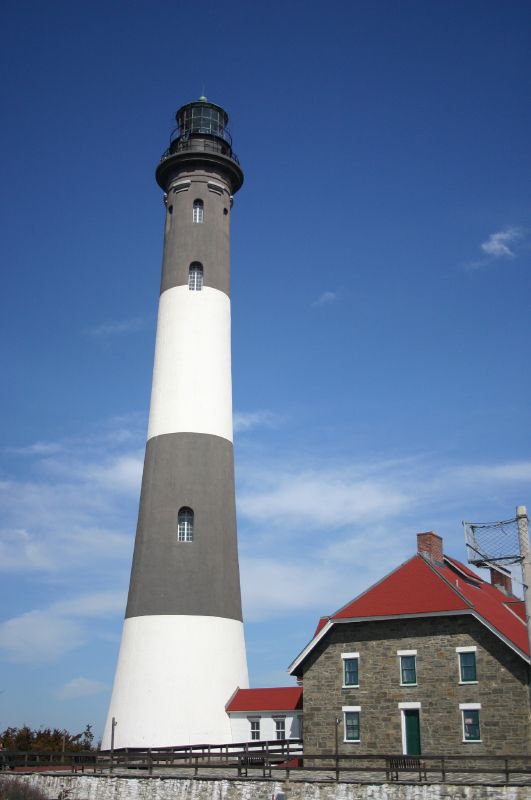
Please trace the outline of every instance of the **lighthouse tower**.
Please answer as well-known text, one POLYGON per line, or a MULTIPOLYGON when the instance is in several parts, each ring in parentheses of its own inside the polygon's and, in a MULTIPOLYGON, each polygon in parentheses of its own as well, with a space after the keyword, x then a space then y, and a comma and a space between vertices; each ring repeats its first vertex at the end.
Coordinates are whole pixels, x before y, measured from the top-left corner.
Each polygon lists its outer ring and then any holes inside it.
POLYGON ((166 210, 163 263, 149 422, 138 521, 128 600, 118 663, 102 748, 109 749, 115 719, 114 745, 118 748, 230 742, 230 723, 224 707, 237 687, 248 687, 237 549, 232 431, 230 279, 230 219, 233 196, 243 184, 243 174, 232 148, 226 112, 203 97, 178 109, 176 133, 156 170, 156 180, 163 191, 166 210))

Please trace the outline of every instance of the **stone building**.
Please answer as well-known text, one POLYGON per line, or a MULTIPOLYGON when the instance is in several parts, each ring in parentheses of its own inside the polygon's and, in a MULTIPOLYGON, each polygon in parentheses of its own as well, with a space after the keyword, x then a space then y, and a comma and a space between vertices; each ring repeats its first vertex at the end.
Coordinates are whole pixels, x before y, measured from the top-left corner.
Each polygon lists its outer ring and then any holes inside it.
POLYGON ((433 532, 418 534, 418 553, 333 615, 320 620, 313 638, 289 668, 289 672, 304 683, 304 751, 309 754, 334 751, 336 736, 340 753, 424 753, 482 754, 527 753, 531 750, 528 678, 530 658, 523 602, 513 595, 509 572, 491 568, 491 583, 486 582, 461 563, 443 554, 442 539, 433 532))

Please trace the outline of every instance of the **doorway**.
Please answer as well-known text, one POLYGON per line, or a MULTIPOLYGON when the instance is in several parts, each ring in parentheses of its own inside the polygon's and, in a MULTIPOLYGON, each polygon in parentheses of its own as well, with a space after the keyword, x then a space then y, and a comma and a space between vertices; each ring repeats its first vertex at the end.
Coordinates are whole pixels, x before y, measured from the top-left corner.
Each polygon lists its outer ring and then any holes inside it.
POLYGON ((405 755, 421 755, 420 727, 419 709, 402 709, 403 719, 403 742, 405 755))

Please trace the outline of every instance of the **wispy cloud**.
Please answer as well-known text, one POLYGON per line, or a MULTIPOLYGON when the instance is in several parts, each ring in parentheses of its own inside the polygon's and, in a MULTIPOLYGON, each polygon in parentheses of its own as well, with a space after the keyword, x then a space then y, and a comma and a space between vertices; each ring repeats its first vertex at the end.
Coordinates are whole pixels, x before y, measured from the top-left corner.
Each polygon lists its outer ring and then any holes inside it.
POLYGON ((503 230, 490 234, 487 240, 481 244, 482 251, 493 258, 515 258, 514 245, 521 240, 523 236, 523 232, 521 228, 515 227, 510 227, 503 230))
POLYGON ((356 470, 346 468, 342 470, 315 470, 296 473, 277 470, 274 474, 264 475, 260 483, 243 491, 239 501, 239 509, 243 516, 253 519, 267 518, 270 524, 305 526, 306 530, 322 529, 324 525, 336 528, 356 523, 363 519, 394 516, 414 504, 414 498, 405 486, 398 486, 385 478, 365 479, 360 477, 356 470))
POLYGON ((108 685, 100 681, 88 679, 82 676, 71 680, 57 690, 56 695, 60 700, 67 700, 96 695, 108 690, 108 685))
POLYGON ((250 412, 235 411, 233 415, 233 425, 235 433, 246 432, 259 427, 276 427, 280 422, 280 417, 275 413, 265 410, 259 410, 250 412))
POLYGON ((36 442, 26 446, 16 447, 7 447, 4 449, 8 452, 21 455, 36 456, 44 456, 53 455, 62 451, 64 445, 60 442, 36 442))
POLYGON ((312 307, 320 307, 330 305, 334 303, 337 299, 338 295, 336 292, 329 291, 325 291, 312 303, 312 307))
POLYGON ((48 611, 33 610, 16 617, 12 618, 0 624, 0 649, 10 662, 26 664, 39 664, 57 660, 67 652, 80 646, 85 643, 79 626, 73 619, 63 618, 48 611))
POLYGON ((117 335, 126 335, 145 330, 151 325, 151 319, 146 316, 139 316, 124 320, 109 321, 88 329, 87 334, 96 338, 100 338, 117 335))
MULTIPOLYGON (((244 455, 238 466, 238 504, 243 596, 247 620, 260 620, 311 609, 318 613, 334 610, 413 552, 416 531, 433 528, 461 544, 460 518, 496 518, 488 499, 501 493, 500 487, 510 487, 510 496, 527 490, 531 476, 531 461, 447 465, 431 455, 346 461, 329 457, 326 463, 322 454, 295 456, 273 451, 260 455, 260 469, 244 455)), ((142 464, 145 418, 117 418, 74 439, 30 444, 17 449, 29 462, 29 478, 0 480, 0 571, 40 578, 50 587, 48 601, 4 613, 4 621, 0 625, 0 651, 6 660, 30 664, 49 662, 110 634, 109 620, 113 620, 113 634, 123 613, 136 518, 142 464)), ((235 429, 242 431, 282 422, 272 412, 260 410, 235 414, 235 429)))
POLYGON ((319 607, 327 609, 340 601, 344 587, 338 586, 337 575, 329 568, 305 558, 299 563, 279 557, 245 558, 241 560, 242 583, 245 618, 251 621, 263 620, 283 614, 300 610, 319 607))
POLYGON ((470 269, 478 269, 494 261, 513 259, 519 254, 521 246, 528 232, 523 228, 518 226, 508 226, 508 227, 490 234, 485 241, 481 243, 480 248, 484 255, 482 259, 469 262, 464 266, 470 269))
POLYGON ((292 463, 287 468, 285 457, 257 472, 247 465, 240 477, 242 487, 238 494, 240 525, 242 585, 246 619, 261 620, 287 613, 313 609, 316 614, 333 611, 414 553, 416 548, 415 536, 418 531, 435 529, 445 538, 447 551, 463 558, 462 518, 492 519, 511 516, 512 507, 500 507, 501 486, 509 487, 510 498, 517 492, 525 500, 531 474, 531 461, 460 465, 445 465, 431 455, 399 459, 378 460, 336 466, 314 465, 312 469, 292 463))
POLYGON ((511 482, 531 482, 531 461, 517 461, 491 465, 467 465, 453 469, 453 474, 470 483, 481 483, 498 481, 511 482))
POLYGON ((85 622, 90 619, 104 618, 122 612, 125 606, 125 588, 121 591, 105 592, 82 595, 54 603, 42 609, 34 609, 0 623, 0 650, 9 661, 25 664, 41 664, 58 660, 68 652, 85 645, 91 636, 85 622))
POLYGON ((96 562, 101 554, 105 570, 129 557, 134 533, 136 512, 142 471, 145 422, 143 414, 111 419, 78 437, 51 442, 41 442, 11 449, 11 453, 19 454, 30 460, 26 479, 0 479, 0 572, 40 572, 66 575, 83 564, 97 569, 96 562))

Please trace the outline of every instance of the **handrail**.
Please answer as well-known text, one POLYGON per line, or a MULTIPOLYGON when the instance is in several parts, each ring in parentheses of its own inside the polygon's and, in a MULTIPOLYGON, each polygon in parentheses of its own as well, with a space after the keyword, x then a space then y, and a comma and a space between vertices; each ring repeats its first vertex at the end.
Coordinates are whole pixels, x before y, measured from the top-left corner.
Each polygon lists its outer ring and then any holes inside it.
MULTIPOLYGON (((287 778, 294 770, 301 779, 314 773, 332 773, 336 781, 353 779, 381 783, 390 779, 390 771, 396 772, 396 763, 404 759, 403 754, 393 753, 365 754, 351 754, 328 752, 314 754, 303 751, 301 740, 270 740, 266 741, 155 748, 127 748, 111 751, 44 752, 0 750, 0 768, 22 771, 68 768, 73 772, 91 770, 95 772, 116 774, 116 770, 145 770, 151 775, 172 770, 180 774, 191 769, 194 776, 213 770, 221 770, 251 779, 271 776, 273 770, 286 773, 287 778)), ((454 781, 458 775, 460 783, 499 783, 515 785, 531 785, 531 754, 501 754, 483 755, 461 754, 425 754, 418 757, 423 767, 423 775, 399 767, 397 779, 408 781, 426 779, 428 783, 445 783, 454 781)))
POLYGON ((184 151, 211 152, 223 155, 229 158, 239 164, 239 159, 233 151, 230 143, 224 140, 210 139, 196 137, 184 138, 177 137, 171 142, 169 147, 163 154, 160 160, 162 162, 179 152, 184 151))

